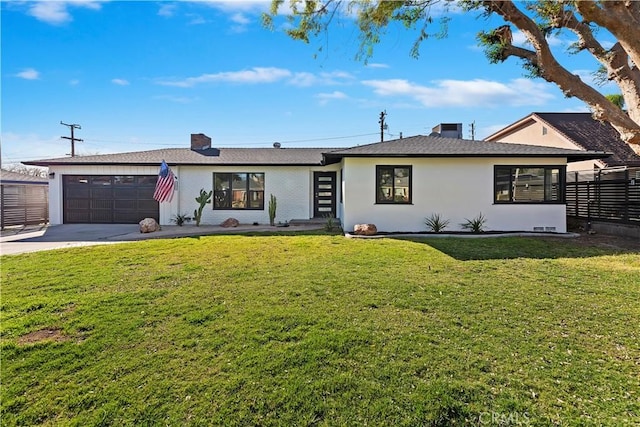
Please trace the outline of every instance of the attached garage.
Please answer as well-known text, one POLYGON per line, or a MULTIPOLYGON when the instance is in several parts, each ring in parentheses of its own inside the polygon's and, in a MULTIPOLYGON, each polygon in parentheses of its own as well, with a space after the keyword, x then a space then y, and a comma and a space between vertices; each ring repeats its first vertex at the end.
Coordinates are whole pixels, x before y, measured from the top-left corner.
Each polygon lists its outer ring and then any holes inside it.
POLYGON ((157 175, 63 175, 63 223, 97 223, 136 224, 141 220, 148 217, 159 220, 159 204, 153 197, 157 175))

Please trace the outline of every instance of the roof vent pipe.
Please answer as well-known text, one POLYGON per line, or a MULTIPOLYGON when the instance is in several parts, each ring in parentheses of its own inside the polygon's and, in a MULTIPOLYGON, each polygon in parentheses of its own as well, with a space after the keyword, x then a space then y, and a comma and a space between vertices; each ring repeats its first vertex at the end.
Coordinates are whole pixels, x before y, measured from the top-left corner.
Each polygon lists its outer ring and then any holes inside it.
POLYGON ((274 148, 281 148, 281 144, 278 142, 274 142, 273 145, 274 148))

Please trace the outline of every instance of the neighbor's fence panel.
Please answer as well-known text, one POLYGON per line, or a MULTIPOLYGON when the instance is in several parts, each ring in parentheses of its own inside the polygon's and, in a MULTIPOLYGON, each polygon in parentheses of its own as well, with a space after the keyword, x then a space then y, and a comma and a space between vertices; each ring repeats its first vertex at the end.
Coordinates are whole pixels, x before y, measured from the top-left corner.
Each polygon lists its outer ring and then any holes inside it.
POLYGON ((0 228, 17 225, 30 225, 47 223, 49 218, 48 205, 48 186, 44 185, 26 185, 2 184, 0 187, 0 199, 1 203, 0 212, 0 228))
POLYGON ((567 215, 571 217, 592 220, 612 221, 640 225, 640 167, 622 170, 580 171, 567 173, 567 180, 566 199, 567 205, 567 215))

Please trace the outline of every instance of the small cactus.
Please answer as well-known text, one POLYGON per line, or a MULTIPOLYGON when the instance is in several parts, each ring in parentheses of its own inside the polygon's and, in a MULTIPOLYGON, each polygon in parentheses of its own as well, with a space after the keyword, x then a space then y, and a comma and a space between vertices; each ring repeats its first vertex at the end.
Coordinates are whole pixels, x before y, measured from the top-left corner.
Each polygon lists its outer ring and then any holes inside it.
POLYGON ((203 188, 200 191, 200 195, 194 199, 200 204, 198 208, 194 210, 194 217, 193 217, 196 222, 196 226, 199 226, 202 217, 202 213, 204 208, 207 204, 211 203, 211 199, 213 191, 206 192, 203 188))
POLYGON ((270 194, 270 198, 268 206, 268 210, 269 216, 270 225, 273 226, 275 225, 275 221, 277 204, 276 197, 272 194, 270 194))

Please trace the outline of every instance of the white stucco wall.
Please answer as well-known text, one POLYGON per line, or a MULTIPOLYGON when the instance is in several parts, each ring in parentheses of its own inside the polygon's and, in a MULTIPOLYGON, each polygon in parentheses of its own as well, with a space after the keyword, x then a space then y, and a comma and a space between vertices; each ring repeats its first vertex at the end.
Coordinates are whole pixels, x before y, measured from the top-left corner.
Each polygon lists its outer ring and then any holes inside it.
POLYGON ((422 159, 418 158, 344 158, 344 201, 343 224, 345 231, 353 230, 354 225, 361 223, 374 223, 379 231, 392 232, 402 231, 409 232, 426 231, 424 219, 434 212, 451 221, 447 230, 460 231, 465 218, 472 219, 481 213, 487 218, 486 231, 533 231, 535 227, 555 227, 555 232, 566 232, 566 206, 561 204, 494 204, 494 165, 565 165, 564 159, 498 158, 471 158, 467 159, 445 158, 422 159), (412 205, 396 205, 376 204, 376 165, 412 165, 412 205))
MULTIPOLYGON (((177 178, 176 190, 172 201, 161 203, 159 207, 160 213, 159 221, 161 225, 171 225, 175 214, 182 213, 192 216, 198 205, 195 200, 201 188, 211 192, 213 185, 213 172, 233 172, 242 173, 261 172, 265 173, 265 199, 264 210, 214 210, 211 203, 204 208, 201 224, 217 225, 229 217, 233 217, 246 224, 256 223, 269 224, 268 202, 271 193, 277 198, 276 222, 282 222, 294 219, 310 219, 313 215, 313 171, 339 171, 339 164, 326 167, 290 166, 249 167, 239 166, 172 166, 171 168, 177 178)), ((55 174, 54 179, 50 179, 50 192, 49 203, 51 224, 63 224, 63 195, 62 176, 66 174, 75 175, 157 175, 160 167, 120 166, 50 166, 49 171, 55 174)), ((337 186, 336 204, 338 204, 340 187, 337 186)))
POLYGON ((242 223, 249 224, 256 222, 263 224, 269 224, 268 203, 271 193, 275 196, 277 201, 276 222, 282 222, 297 219, 310 219, 313 215, 313 200, 312 196, 314 171, 337 171, 339 166, 326 168, 302 166, 252 166, 248 167, 240 166, 218 166, 214 167, 192 166, 180 166, 179 191, 180 196, 175 209, 191 216, 197 205, 195 199, 202 187, 209 192, 213 187, 213 172, 246 173, 265 173, 265 195, 264 210, 214 210, 212 204, 208 205, 203 212, 202 224, 209 224, 216 225, 230 217, 236 218, 242 223))

